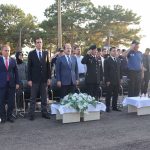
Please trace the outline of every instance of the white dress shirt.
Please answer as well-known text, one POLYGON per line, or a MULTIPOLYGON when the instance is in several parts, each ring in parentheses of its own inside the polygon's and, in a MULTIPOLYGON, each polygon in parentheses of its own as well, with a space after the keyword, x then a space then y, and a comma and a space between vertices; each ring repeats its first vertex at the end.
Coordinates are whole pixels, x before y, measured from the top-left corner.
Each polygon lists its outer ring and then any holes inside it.
MULTIPOLYGON (((3 55, 3 58, 5 66, 6 66, 6 59, 3 55)), ((7 58, 8 60, 8 67, 9 65, 9 57, 7 58)))
POLYGON ((40 59, 39 52, 41 52, 41 58, 42 56, 42 50, 40 50, 36 49, 36 52, 39 59, 40 59))
POLYGON ((78 67, 78 71, 79 75, 81 73, 86 73, 87 69, 86 65, 81 63, 81 61, 83 58, 82 54, 81 56, 76 56, 78 67))
POLYGON ((68 64, 70 64, 69 60, 68 59, 69 56, 71 62, 71 58, 70 55, 65 55, 66 61, 67 59, 68 64))

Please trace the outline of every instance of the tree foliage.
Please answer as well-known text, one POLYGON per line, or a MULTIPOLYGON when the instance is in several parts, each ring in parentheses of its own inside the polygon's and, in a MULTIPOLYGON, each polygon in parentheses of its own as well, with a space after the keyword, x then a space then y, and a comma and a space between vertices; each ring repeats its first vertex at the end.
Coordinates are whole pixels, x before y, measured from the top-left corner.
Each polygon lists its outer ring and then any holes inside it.
POLYGON ((31 36, 30 35, 31 31, 35 30, 36 26, 36 18, 34 17, 30 14, 25 15, 25 13, 20 9, 13 5, 5 5, 1 4, 0 7, 0 43, 2 44, 9 43, 13 49, 18 49, 19 37, 20 32, 21 32, 22 44, 30 44, 30 42, 31 36))
MULTIPOLYGON (((120 5, 116 5, 112 7, 108 6, 97 6, 96 8, 90 0, 62 0, 62 5, 61 3, 62 9, 62 23, 63 39, 63 43, 70 42, 71 44, 75 43, 79 44, 83 44, 85 47, 91 44, 91 43, 95 43, 99 46, 109 45, 108 44, 108 39, 110 39, 110 43, 115 46, 117 46, 120 44, 127 46, 132 39, 137 38, 135 39, 140 39, 139 32, 140 30, 139 25, 141 17, 136 14, 137 13, 132 12, 132 10, 125 9, 121 6, 120 5)), ((55 3, 45 10, 45 15, 47 19, 48 20, 44 20, 41 24, 41 27, 45 30, 47 34, 46 39, 48 39, 50 43, 57 45, 57 0, 55 2, 55 3)))
MULTIPOLYGON (((85 48, 94 43, 98 46, 104 46, 109 44, 116 46, 122 45, 127 46, 132 39, 140 39, 141 37, 139 34, 140 30, 141 30, 139 26, 141 17, 135 13, 131 10, 125 9, 120 5, 116 5, 112 7, 108 6, 96 6, 89 0, 62 0, 61 8, 62 18, 63 44, 67 42, 73 44, 75 43, 81 45, 85 48)), ((49 48, 56 47, 58 39, 57 34, 58 23, 57 10, 58 5, 57 0, 55 0, 55 3, 51 5, 45 10, 44 15, 46 16, 46 20, 44 20, 38 25, 36 18, 30 14, 26 14, 20 9, 13 5, 0 5, 0 43, 3 44, 9 42, 13 49, 18 49, 19 37, 20 31, 22 36, 22 46, 27 45, 32 46, 33 41, 35 37, 39 36, 43 38, 45 48, 49 48)))

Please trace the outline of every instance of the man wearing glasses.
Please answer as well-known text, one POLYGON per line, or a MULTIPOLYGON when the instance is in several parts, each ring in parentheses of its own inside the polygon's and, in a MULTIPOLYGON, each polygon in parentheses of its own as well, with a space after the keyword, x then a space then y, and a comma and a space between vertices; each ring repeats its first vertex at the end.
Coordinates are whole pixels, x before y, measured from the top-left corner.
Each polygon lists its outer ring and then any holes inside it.
POLYGON ((47 86, 51 85, 50 84, 50 65, 49 61, 48 52, 42 50, 43 43, 41 38, 36 38, 35 43, 35 50, 31 51, 28 56, 28 84, 31 88, 30 108, 29 111, 29 118, 30 120, 34 120, 35 119, 34 115, 36 99, 39 92, 40 92, 41 102, 41 107, 42 117, 48 119, 50 119, 50 117, 47 111, 47 86))
POLYGON ((12 58, 10 58, 10 46, 8 45, 4 45, 2 48, 2 56, 0 56, 0 113, 1 123, 6 123, 4 122, 8 121, 12 123, 14 122, 12 115, 14 106, 15 92, 15 90, 19 88, 18 70, 17 68, 16 61, 12 58), (7 111, 5 106, 7 103, 7 111))

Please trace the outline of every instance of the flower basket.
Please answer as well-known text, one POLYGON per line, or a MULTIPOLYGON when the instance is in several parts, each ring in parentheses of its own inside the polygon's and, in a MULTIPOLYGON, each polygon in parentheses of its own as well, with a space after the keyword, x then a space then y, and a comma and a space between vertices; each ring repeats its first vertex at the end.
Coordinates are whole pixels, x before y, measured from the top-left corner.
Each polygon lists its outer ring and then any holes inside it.
POLYGON ((85 93, 78 93, 80 94, 74 93, 76 94, 69 94, 64 97, 61 101, 61 105, 64 105, 65 107, 72 108, 76 110, 81 113, 83 113, 87 111, 88 107, 90 104, 95 107, 96 107, 96 106, 98 103, 95 98, 85 93))

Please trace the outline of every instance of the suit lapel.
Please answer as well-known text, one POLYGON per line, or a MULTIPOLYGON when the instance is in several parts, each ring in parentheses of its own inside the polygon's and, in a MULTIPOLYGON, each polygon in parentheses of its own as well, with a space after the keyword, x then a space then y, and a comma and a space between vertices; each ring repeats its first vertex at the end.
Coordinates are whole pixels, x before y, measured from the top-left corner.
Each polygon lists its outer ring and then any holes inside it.
POLYGON ((1 59, 0 60, 6 69, 5 63, 3 57, 0 57, 1 59))
POLYGON ((115 69, 117 65, 117 61, 116 59, 116 63, 112 58, 111 56, 110 59, 113 65, 114 69, 115 69))
MULTIPOLYGON (((5 69, 6 70, 7 70, 3 57, 1 57, 0 61, 2 62, 3 66, 5 69)), ((9 68, 8 67, 8 69, 9 69, 9 68)))
POLYGON ((42 53, 42 59, 41 57, 42 61, 47 59, 45 59, 46 55, 46 54, 43 50, 42 53))
POLYGON ((35 49, 34 51, 34 55, 36 59, 36 60, 40 62, 38 55, 35 49))
POLYGON ((8 70, 10 70, 12 64, 12 60, 13 59, 9 58, 9 63, 8 70))

